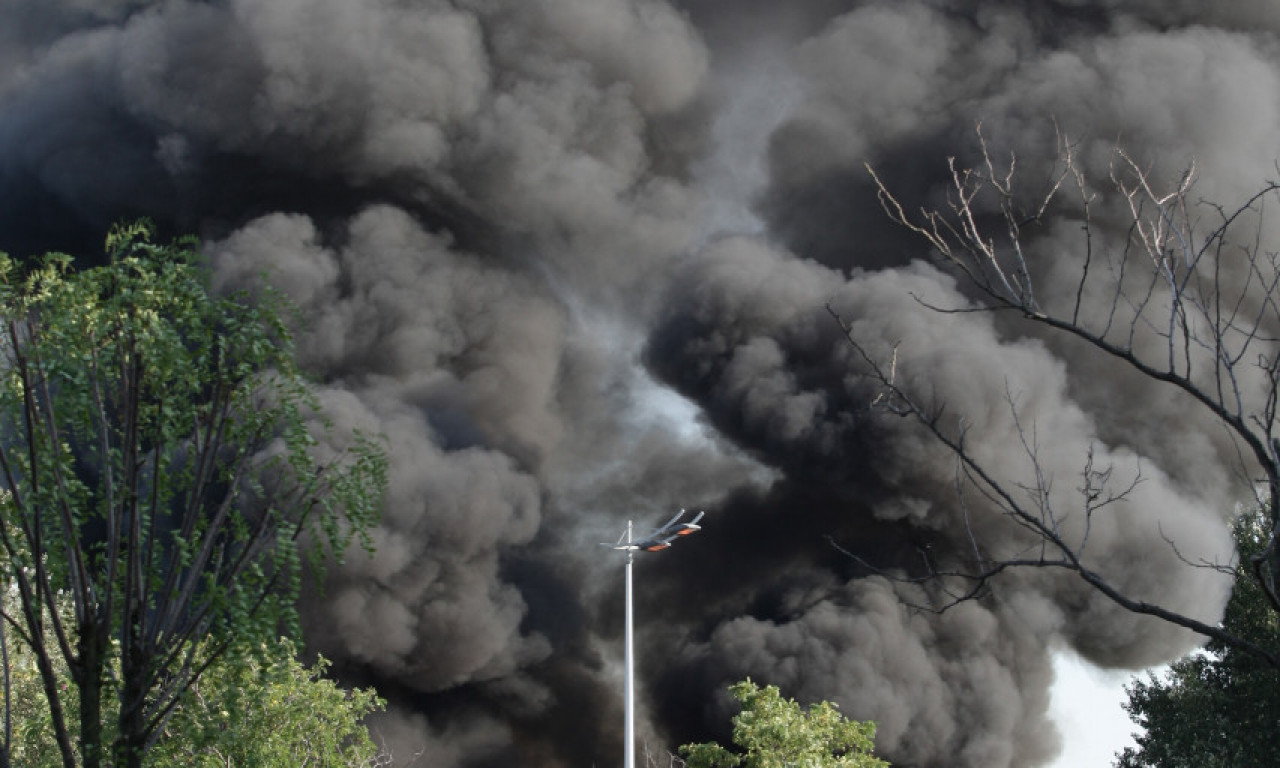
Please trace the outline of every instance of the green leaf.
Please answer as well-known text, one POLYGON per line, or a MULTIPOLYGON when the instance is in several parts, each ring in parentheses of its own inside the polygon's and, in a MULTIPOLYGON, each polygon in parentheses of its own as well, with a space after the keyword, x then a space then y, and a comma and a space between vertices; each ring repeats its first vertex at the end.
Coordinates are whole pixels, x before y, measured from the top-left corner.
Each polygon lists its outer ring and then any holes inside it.
POLYGON ((788 768, 792 766, 811 768, 880 768, 889 764, 873 755, 875 723, 849 720, 839 713, 837 705, 824 701, 805 709, 795 701, 783 697, 776 686, 759 687, 749 679, 731 685, 729 692, 744 708, 733 720, 733 741, 741 751, 735 753, 716 743, 687 744, 679 748, 689 768, 729 768, 736 765, 751 768, 788 768))
POLYGON ((0 254, 0 318, 7 330, 0 342, 0 483, 11 492, 0 504, 0 580, 38 579, 50 589, 28 591, 27 631, 67 673, 71 690, 44 707, 82 718, 73 725, 87 742, 98 732, 120 761, 133 760, 175 695, 198 683, 197 671, 226 658, 255 659, 282 627, 295 629, 304 562, 320 577, 325 563, 359 540, 367 548, 386 482, 386 459, 380 444, 361 436, 333 436, 296 361, 283 316, 289 306, 270 289, 228 299, 211 296, 194 239, 156 244, 154 225, 143 221, 116 225, 106 237, 107 265, 76 271, 70 257, 54 253, 22 265, 0 254), (110 717, 115 694, 139 701, 142 718, 110 717), (65 611, 66 648, 48 627, 53 611, 65 611), (109 681, 84 707, 71 706, 78 689, 97 691, 97 680, 109 681), (65 595, 66 605, 50 605, 49 594, 65 595))

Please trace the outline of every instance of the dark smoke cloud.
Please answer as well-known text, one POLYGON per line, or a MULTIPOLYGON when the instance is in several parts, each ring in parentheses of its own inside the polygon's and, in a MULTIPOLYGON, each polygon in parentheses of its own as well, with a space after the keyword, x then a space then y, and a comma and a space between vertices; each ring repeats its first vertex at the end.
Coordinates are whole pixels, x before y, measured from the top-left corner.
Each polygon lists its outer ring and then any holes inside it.
MULTIPOLYGON (((1068 645, 1103 665, 1150 665, 1188 649, 1194 639, 1119 611, 1074 581, 1046 571, 1009 574, 990 597, 939 617, 908 606, 937 596, 882 579, 827 545, 828 534, 877 568, 918 574, 922 550, 941 566, 961 562, 970 548, 967 525, 999 554, 1028 544, 977 499, 957 503, 952 459, 904 421, 870 418, 857 360, 824 307, 830 302, 877 353, 898 344, 903 381, 971 419, 970 447, 1006 481, 1026 476, 1026 454, 1009 440, 1008 392, 1036 433, 1058 506, 1069 508, 1085 453, 1145 478, 1127 504, 1093 526, 1089 546, 1098 568, 1134 594, 1214 620, 1227 585, 1178 561, 1165 535, 1189 558, 1225 554, 1233 447, 1162 387, 1118 373, 1080 349, 997 317, 934 314, 911 296, 961 308, 971 298, 882 215, 862 164, 871 162, 910 206, 942 200, 947 155, 976 160, 975 122, 999 157, 1015 149, 1030 190, 1052 167, 1056 126, 1074 139, 1087 172, 1105 179, 1115 142, 1171 179, 1194 157, 1206 197, 1233 202, 1254 189, 1280 147, 1279 17, 1269 3, 1097 2, 594 0, 192 0, 99 2, 15 0, 0 7, 0 247, 18 254, 53 248, 89 254, 112 219, 147 213, 168 230, 203 234, 219 291, 271 282, 299 305, 298 350, 337 426, 386 434, 394 466, 373 560, 353 553, 306 606, 308 643, 353 683, 378 685, 393 707, 373 725, 401 760, 436 766, 562 766, 613 763, 621 747, 621 564, 595 545, 616 538, 626 520, 654 521, 678 507, 708 507, 707 530, 667 556, 638 562, 643 736, 655 750, 724 731, 726 683, 749 674, 805 699, 827 698, 880 725, 879 747, 896 765, 1011 767, 1044 764, 1060 742, 1047 718, 1051 648, 1068 645)), ((1044 302, 1071 300, 1081 212, 1067 205, 1033 237, 1044 302)), ((1126 236, 1100 186, 1098 246, 1126 236)))

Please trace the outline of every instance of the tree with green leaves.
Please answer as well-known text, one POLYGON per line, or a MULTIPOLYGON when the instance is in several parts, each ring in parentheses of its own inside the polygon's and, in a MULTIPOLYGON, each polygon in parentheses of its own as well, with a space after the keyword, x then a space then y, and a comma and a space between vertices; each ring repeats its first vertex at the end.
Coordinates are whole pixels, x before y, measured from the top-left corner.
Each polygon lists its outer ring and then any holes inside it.
POLYGON ((134 224, 110 232, 105 266, 76 270, 67 256, 55 254, 23 263, 0 254, 0 508, 0 587, 17 592, 16 611, 5 610, 0 624, 32 653, 62 767, 137 766, 158 741, 184 696, 213 665, 253 659, 284 630, 297 629, 296 601, 304 564, 340 555, 357 539, 366 544, 385 482, 386 460, 378 444, 360 435, 348 436, 341 450, 319 440, 328 430, 294 361, 279 299, 266 292, 252 302, 211 296, 192 240, 157 245, 149 224, 134 224))
MULTIPOLYGON (((390 756, 376 747, 362 721, 365 716, 382 708, 382 702, 371 689, 344 690, 323 676, 328 664, 322 657, 310 668, 297 660, 294 643, 283 638, 261 649, 256 658, 212 665, 182 694, 154 747, 145 756, 149 768, 292 768, 303 765, 362 768, 389 764, 390 756)), ((62 764, 44 702, 41 681, 32 661, 31 650, 18 643, 12 650, 13 724, 11 763, 29 768, 55 768, 62 764)), ((64 663, 56 665, 61 685, 74 695, 64 663)), ((103 705, 110 715, 119 702, 109 699, 103 705)), ((77 734, 78 722, 70 722, 74 738, 77 734)))
POLYGON ((848 720, 838 710, 837 705, 824 701, 805 708, 792 699, 784 698, 776 686, 760 687, 748 679, 732 685, 728 691, 744 708, 733 719, 733 741, 740 750, 736 752, 714 742, 683 745, 680 750, 689 768, 827 768, 886 768, 889 764, 873 755, 875 723, 848 720))
POLYGON ((294 643, 282 638, 272 647, 263 647, 263 661, 250 659, 250 663, 216 665, 186 692, 147 763, 155 768, 294 768, 308 765, 359 768, 387 762, 362 723, 364 716, 382 709, 383 703, 371 689, 344 690, 323 675, 329 664, 322 657, 310 668, 297 661, 294 643))
MULTIPOLYGON (((1176 662, 1160 677, 1150 674, 1126 687, 1129 699, 1125 707, 1133 721, 1146 730, 1136 737, 1137 747, 1126 748, 1117 758, 1118 768, 1204 768, 1271 765, 1276 760, 1276 744, 1280 742, 1280 671, 1251 653, 1212 638, 1202 650, 1176 662)), ((1260 647, 1280 650, 1280 623, 1252 570, 1253 556, 1266 547, 1270 526, 1262 510, 1242 516, 1233 526, 1240 558, 1233 589, 1222 623, 1223 629, 1260 647)))

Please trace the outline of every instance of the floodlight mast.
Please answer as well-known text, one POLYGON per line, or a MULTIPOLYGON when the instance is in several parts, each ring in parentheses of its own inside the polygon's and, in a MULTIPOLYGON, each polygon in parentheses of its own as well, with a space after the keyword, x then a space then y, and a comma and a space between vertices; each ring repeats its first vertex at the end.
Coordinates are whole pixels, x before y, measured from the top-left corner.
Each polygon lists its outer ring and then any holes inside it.
POLYGON ((624 751, 624 768, 634 768, 635 755, 634 708, 634 650, 633 627, 633 580, 632 571, 635 550, 630 548, 632 537, 632 521, 628 520, 626 539, 627 545, 626 580, 625 651, 625 683, 624 688, 625 704, 624 751))
POLYGON ((682 509, 661 527, 640 541, 634 541, 632 535, 632 521, 628 521, 624 537, 614 544, 601 544, 613 549, 625 551, 627 555, 626 569, 625 662, 625 681, 624 686, 625 708, 624 741, 624 768, 635 768, 634 689, 634 633, 633 610, 633 580, 632 571, 635 551, 642 550, 656 552, 670 547, 672 542, 680 537, 688 535, 701 529, 698 523, 705 513, 701 511, 688 522, 680 522, 686 511, 682 509))

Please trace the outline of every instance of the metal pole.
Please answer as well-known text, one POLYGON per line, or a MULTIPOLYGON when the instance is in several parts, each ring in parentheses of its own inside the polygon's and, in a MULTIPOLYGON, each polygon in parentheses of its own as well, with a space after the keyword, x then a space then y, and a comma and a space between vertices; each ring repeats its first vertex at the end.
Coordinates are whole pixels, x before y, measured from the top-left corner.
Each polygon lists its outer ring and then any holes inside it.
MULTIPOLYGON (((625 653, 625 716, 624 739, 624 768, 635 768, 634 702, 634 672, 632 570, 634 550, 627 550, 626 579, 625 653)), ((627 535, 627 545, 632 542, 632 523, 628 520, 627 535)))

